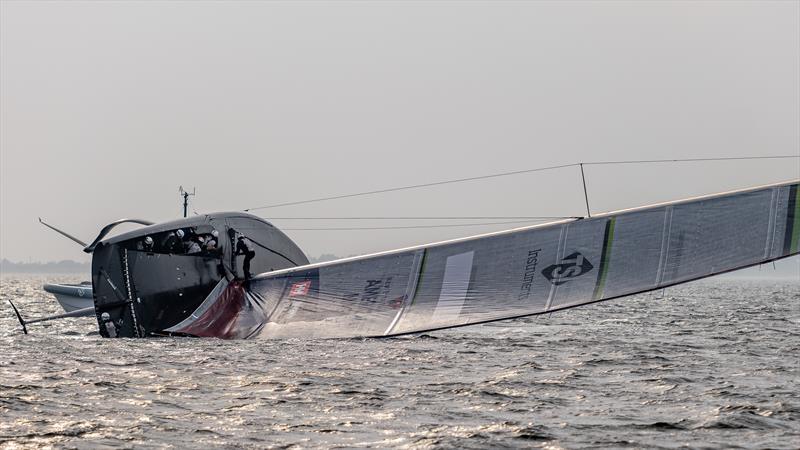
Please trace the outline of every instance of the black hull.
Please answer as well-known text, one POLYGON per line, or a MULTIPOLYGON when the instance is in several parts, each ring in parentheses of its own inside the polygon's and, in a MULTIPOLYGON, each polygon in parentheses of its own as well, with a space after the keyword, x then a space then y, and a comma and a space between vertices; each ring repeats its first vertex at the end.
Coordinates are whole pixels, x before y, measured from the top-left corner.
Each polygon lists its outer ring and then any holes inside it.
POLYGON ((101 335, 105 337, 145 337, 157 334, 183 321, 196 309, 223 278, 231 279, 244 277, 243 262, 244 256, 235 255, 236 236, 244 235, 254 243, 255 255, 250 262, 250 271, 256 273, 307 264, 308 260, 299 248, 284 234, 267 222, 257 217, 242 213, 220 213, 150 226, 100 242, 93 251, 92 270, 95 310, 101 335), (210 236, 213 231, 217 232, 218 244, 215 249, 186 255, 183 245, 176 245, 172 236, 176 230, 183 230, 186 236, 203 235, 210 236), (148 247, 145 240, 149 236, 155 246, 148 247))

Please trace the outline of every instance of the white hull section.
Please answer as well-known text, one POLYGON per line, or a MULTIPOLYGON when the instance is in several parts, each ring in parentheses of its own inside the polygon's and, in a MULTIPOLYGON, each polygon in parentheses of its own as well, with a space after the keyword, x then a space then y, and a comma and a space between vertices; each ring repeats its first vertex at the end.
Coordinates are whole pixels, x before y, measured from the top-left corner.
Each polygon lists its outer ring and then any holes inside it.
MULTIPOLYGON (((86 282, 81 284, 44 284, 43 289, 47 292, 53 294, 66 313, 69 312, 94 306, 93 295, 93 291, 91 283, 86 282)), ((86 315, 93 315, 90 310, 86 315)))

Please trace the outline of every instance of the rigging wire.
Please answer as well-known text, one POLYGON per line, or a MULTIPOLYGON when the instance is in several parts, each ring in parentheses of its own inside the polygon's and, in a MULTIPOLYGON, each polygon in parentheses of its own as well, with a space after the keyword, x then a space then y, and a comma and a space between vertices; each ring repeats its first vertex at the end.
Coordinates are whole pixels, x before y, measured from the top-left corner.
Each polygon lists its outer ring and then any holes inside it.
POLYGON ((243 211, 250 211, 305 204, 386 193, 465 182, 523 174, 573 167, 584 165, 610 165, 633 164, 689 162, 714 161, 732 161, 778 159, 800 158, 800 155, 773 155, 768 156, 722 157, 698 158, 670 159, 636 160, 581 162, 521 170, 497 173, 480 176, 469 177, 396 187, 346 194, 288 202, 279 203, 248 208, 243 211))
POLYGON ((347 194, 290 202, 281 203, 249 208, 243 211, 248 211, 303 204, 354 197, 378 194, 427 187, 485 179, 527 173, 570 167, 575 164, 562 165, 500 173, 481 176, 471 177, 419 184, 355 193, 347 194))
POLYGON ((365 216, 361 217, 355 216, 331 216, 327 217, 316 216, 312 217, 269 217, 270 220, 476 220, 499 219, 522 219, 541 220, 579 218, 578 216, 365 216))
POLYGON ((637 160, 621 160, 601 161, 578 163, 585 165, 605 165, 655 163, 682 162, 694 162, 717 161, 731 161, 748 160, 771 159, 781 159, 800 158, 800 155, 775 155, 773 156, 760 156, 738 157, 696 158, 672 159, 637 160))
POLYGON ((465 224, 447 224, 425 225, 393 226, 361 227, 330 227, 308 228, 283 228, 282 231, 346 231, 369 230, 385 230, 408 229, 446 228, 482 226, 491 225, 495 225, 518 224, 535 222, 532 220, 520 220, 518 221, 511 221, 489 222, 465 224))

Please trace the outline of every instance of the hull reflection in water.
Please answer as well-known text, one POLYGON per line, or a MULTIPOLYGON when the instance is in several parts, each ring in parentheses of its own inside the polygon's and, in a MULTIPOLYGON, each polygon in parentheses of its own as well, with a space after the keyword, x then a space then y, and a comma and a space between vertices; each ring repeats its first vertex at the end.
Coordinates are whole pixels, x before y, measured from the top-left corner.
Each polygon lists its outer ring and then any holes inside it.
POLYGON ((258 276, 246 283, 221 280, 192 315, 164 332, 224 338, 391 336, 540 314, 658 289, 798 254, 800 239, 800 205, 797 182, 793 182, 600 215, 589 219, 569 220, 378 254, 273 271, 258 276))

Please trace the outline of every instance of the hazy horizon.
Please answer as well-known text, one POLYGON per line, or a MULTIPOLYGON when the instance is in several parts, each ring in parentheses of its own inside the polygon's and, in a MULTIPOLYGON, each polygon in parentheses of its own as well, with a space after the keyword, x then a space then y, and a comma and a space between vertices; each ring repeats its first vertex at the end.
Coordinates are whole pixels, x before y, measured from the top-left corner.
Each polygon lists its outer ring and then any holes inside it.
MULTIPOLYGON (((583 161, 800 154, 800 2, 431 2, 186 3, 182 2, 2 2, 0 9, 0 258, 18 261, 89 260, 78 246, 38 224, 39 216, 89 242, 103 225, 126 216, 164 222, 181 216, 178 186, 198 188, 189 210, 197 213, 242 209, 267 204, 583 161)), ((320 221, 281 219, 302 216, 583 216, 585 208, 578 169, 567 169, 373 196, 255 211, 288 233, 307 254, 361 254, 509 228, 505 225, 460 228, 342 231, 307 231, 293 228, 372 226, 445 223, 456 221, 320 221)), ((592 211, 601 212, 799 178, 800 162, 775 160, 634 166, 592 166, 586 172, 592 211)))

